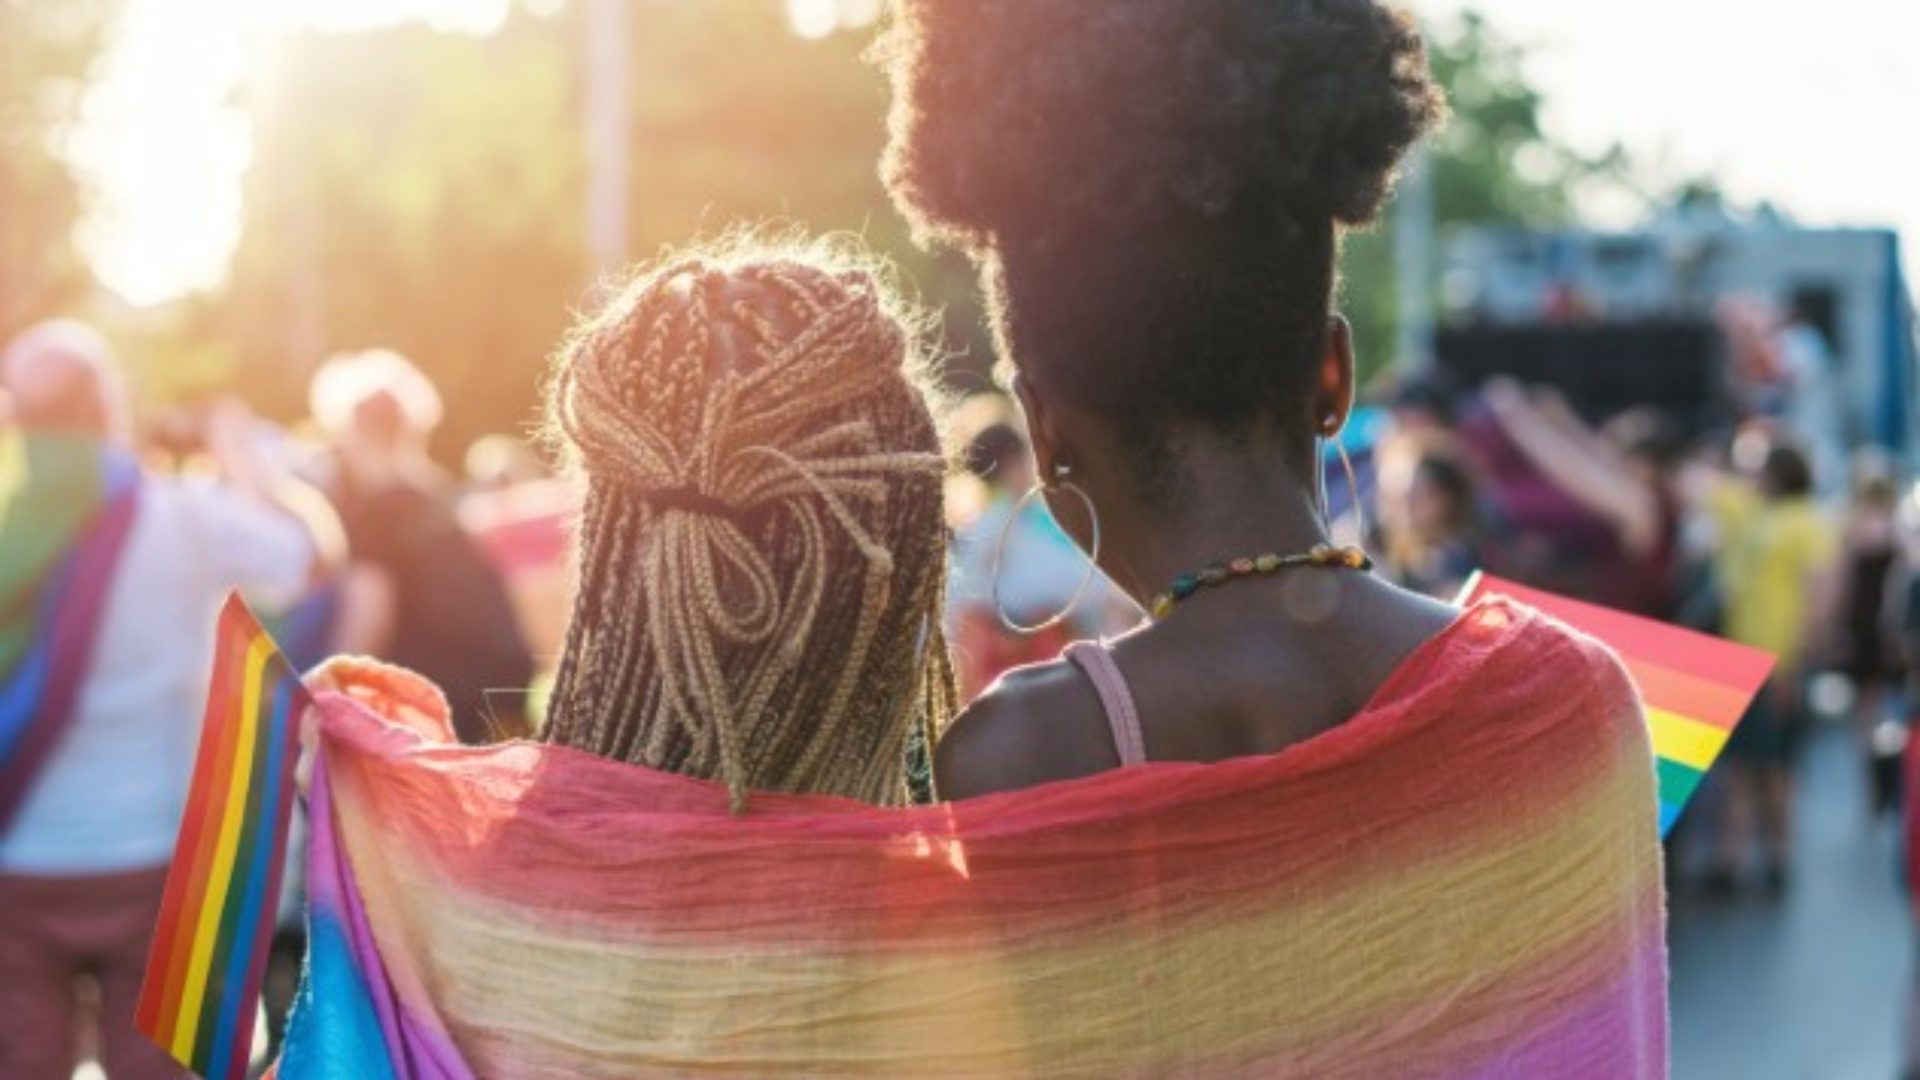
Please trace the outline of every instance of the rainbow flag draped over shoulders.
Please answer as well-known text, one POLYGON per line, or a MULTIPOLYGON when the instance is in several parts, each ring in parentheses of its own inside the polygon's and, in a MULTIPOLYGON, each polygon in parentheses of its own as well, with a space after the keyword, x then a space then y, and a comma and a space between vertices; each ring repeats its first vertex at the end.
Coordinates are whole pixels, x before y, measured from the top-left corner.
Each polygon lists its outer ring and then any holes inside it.
POLYGON ((300 679, 236 595, 221 612, 214 670, 196 765, 136 1015, 137 1028, 181 1062, 207 1078, 243 1078, 251 1056, 255 1018, 285 860, 285 846, 294 808, 293 778, 299 752, 297 723, 311 701, 300 679))
POLYGON ((1669 833, 1772 672, 1776 659, 1765 652, 1666 624, 1559 597, 1487 575, 1477 575, 1467 584, 1465 602, 1473 603, 1492 595, 1509 595, 1600 639, 1620 655, 1642 696, 1657 762, 1662 835, 1669 833))
POLYGON ((141 486, 139 468, 129 455, 92 438, 15 430, 0 433, 0 835, 5 832, 70 723, 88 670, 117 567, 133 525, 141 486))
POLYGON ((1655 777, 1647 727, 1627 673, 1604 646, 1522 606, 1497 598, 1477 605, 1411 659, 1352 722, 1276 756, 1205 765, 1157 764, 985 799, 914 810, 878 810, 824 797, 756 796, 746 816, 731 816, 724 789, 548 746, 455 747, 438 693, 411 675, 368 663, 335 668, 336 691, 319 695, 320 761, 311 785, 311 951, 280 1069, 281 1077, 1246 1077, 1664 1077, 1667 1063, 1664 916, 1655 777))

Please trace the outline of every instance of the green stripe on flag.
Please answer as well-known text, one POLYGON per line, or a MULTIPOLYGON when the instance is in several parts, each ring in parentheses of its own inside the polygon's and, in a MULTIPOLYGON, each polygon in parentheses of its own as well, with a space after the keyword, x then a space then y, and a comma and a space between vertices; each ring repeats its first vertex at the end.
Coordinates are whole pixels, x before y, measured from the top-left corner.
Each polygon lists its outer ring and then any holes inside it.
POLYGON ((1658 784, 1661 803, 1679 808, 1685 806, 1695 793, 1704 778, 1704 772, 1679 762, 1660 758, 1657 762, 1658 784))

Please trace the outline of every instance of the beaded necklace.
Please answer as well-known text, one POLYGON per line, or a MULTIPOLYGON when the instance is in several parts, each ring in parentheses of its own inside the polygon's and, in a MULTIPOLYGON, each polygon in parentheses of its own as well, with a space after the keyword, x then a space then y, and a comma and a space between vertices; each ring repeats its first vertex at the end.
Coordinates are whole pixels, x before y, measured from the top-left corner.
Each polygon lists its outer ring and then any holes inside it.
POLYGON ((1177 606, 1204 588, 1217 587, 1241 578, 1272 575, 1289 569, 1307 567, 1370 571, 1373 565, 1371 558, 1360 548, 1351 546, 1338 548, 1322 544, 1307 552, 1288 555, 1271 553, 1210 564, 1196 572, 1179 575, 1168 588, 1152 599, 1149 610, 1152 619, 1157 622, 1169 617, 1177 606))

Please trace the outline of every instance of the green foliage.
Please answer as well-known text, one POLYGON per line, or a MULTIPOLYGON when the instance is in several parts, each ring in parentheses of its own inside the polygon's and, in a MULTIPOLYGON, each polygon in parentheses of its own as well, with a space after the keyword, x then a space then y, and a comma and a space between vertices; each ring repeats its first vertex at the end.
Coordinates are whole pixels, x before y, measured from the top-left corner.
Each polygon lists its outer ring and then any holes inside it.
MULTIPOLYGON (((1476 14, 1468 13, 1450 23, 1428 28, 1431 61, 1437 79, 1447 89, 1454 116, 1430 148, 1435 219, 1441 235, 1460 226, 1498 224, 1538 227, 1566 224, 1574 218, 1576 194, 1585 186, 1625 182, 1629 162, 1618 148, 1598 158, 1586 158, 1554 140, 1543 127, 1543 95, 1529 83, 1524 70, 1525 50, 1476 14)), ((1345 308, 1355 327, 1366 375, 1375 375, 1401 358, 1393 356, 1398 311, 1394 277, 1394 225, 1391 207, 1383 227, 1350 237, 1345 256, 1345 308)))
MULTIPOLYGON (((245 236, 227 306, 230 333, 244 345, 240 385, 274 412, 294 412, 306 374, 330 350, 385 344, 414 356, 442 384, 451 408, 440 450, 452 456, 479 434, 522 428, 532 415, 544 362, 594 284, 585 244, 586 159, 583 139, 582 4, 552 18, 517 16, 496 36, 479 39, 402 26, 340 37, 306 36, 286 47, 276 82, 252 102, 262 120, 245 236)), ((638 258, 748 222, 782 222, 814 231, 853 231, 898 260, 929 300, 966 302, 972 283, 964 268, 914 251, 885 197, 874 166, 884 141, 885 82, 861 60, 858 34, 807 42, 790 33, 779 0, 636 1, 633 13, 630 250, 638 258)), ((978 325, 969 310, 954 325, 978 325)))
POLYGON ((794 224, 812 232, 850 232, 896 263, 924 302, 948 309, 963 378, 976 378, 989 367, 971 268, 957 257, 931 257, 914 246, 878 178, 877 163, 886 138, 887 89, 883 75, 861 59, 868 35, 846 31, 815 42, 792 34, 780 0, 707 0, 693 4, 652 0, 635 13, 633 251, 642 255, 727 229, 739 221, 794 224))
POLYGON ((456 423, 450 453, 483 431, 515 428, 525 416, 542 358, 562 333, 586 276, 578 207, 584 169, 571 79, 573 43, 564 25, 522 18, 494 38, 481 39, 410 26, 339 36, 308 35, 286 44, 271 82, 257 88, 250 103, 260 118, 245 229, 225 304, 226 334, 241 347, 240 388, 270 412, 297 411, 308 373, 331 351, 385 345, 410 353, 444 385, 456 423))
POLYGON ((1549 142, 1541 125, 1542 96, 1523 78, 1523 50, 1494 31, 1480 16, 1469 14, 1434 35, 1432 57, 1435 76, 1447 90, 1456 116, 1435 142, 1433 179, 1437 217, 1447 223, 1513 222, 1537 225, 1558 224, 1569 214, 1568 173, 1575 160, 1571 154, 1549 142))
POLYGON ((116 0, 0 0, 0 340, 32 321, 58 312, 82 296, 90 280, 73 245, 73 228, 82 209, 82 192, 58 149, 78 117, 86 85, 117 4, 116 0))

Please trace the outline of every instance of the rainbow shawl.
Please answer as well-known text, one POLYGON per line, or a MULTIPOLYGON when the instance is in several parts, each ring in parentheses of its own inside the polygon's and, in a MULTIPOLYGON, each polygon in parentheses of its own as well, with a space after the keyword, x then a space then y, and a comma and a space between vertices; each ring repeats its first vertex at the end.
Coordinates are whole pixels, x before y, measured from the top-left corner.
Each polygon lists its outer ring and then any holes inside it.
POLYGON ((116 567, 133 524, 140 486, 140 471, 130 456, 89 438, 17 431, 0 432, 0 834, 7 830, 43 765, 68 729, 88 669, 116 567))
POLYGON ((726 792, 708 784, 533 743, 458 748, 437 692, 407 674, 363 663, 336 669, 341 691, 320 696, 320 757, 310 790, 311 957, 281 1065, 282 1077, 1162 1077, 1664 1077, 1667 1059, 1664 918, 1655 774, 1647 729, 1626 672, 1606 648, 1527 608, 1499 599, 1480 604, 1413 658, 1356 720, 1280 755, 1211 765, 1157 764, 960 804, 886 812, 824 797, 756 796, 745 817, 730 816, 726 792))

